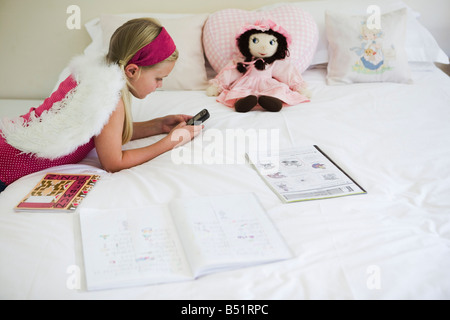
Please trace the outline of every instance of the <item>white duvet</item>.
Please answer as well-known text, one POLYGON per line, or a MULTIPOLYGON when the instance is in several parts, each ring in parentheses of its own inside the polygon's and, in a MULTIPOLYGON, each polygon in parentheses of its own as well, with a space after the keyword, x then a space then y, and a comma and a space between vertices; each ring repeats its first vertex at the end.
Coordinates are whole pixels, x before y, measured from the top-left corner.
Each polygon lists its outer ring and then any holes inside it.
MULTIPOLYGON (((113 174, 102 171, 94 151, 82 163, 50 169, 46 172, 100 173, 103 177, 81 205, 91 208, 129 208, 168 203, 180 198, 254 191, 294 255, 291 260, 208 275, 193 281, 92 292, 86 291, 83 275, 84 271, 77 214, 45 213, 14 213, 13 208, 44 174, 41 172, 25 177, 8 187, 0 196, 0 299, 316 299, 450 299, 450 78, 437 69, 413 72, 414 84, 379 83, 330 86, 325 85, 325 68, 305 71, 304 78, 309 82, 313 95, 312 102, 285 108, 280 113, 256 112, 240 114, 220 104, 200 91, 159 91, 133 104, 135 121, 176 113, 193 114, 206 107, 212 116, 205 124, 203 136, 173 152, 167 153, 143 165, 113 174), (232 133, 237 131, 278 134, 280 147, 287 147, 317 144, 360 184, 368 194, 323 200, 283 204, 248 163, 242 161, 238 149, 231 158, 225 147, 220 150, 219 136, 226 137, 227 130, 232 133)), ((159 136, 128 143, 125 148, 139 147, 157 141, 159 136)))

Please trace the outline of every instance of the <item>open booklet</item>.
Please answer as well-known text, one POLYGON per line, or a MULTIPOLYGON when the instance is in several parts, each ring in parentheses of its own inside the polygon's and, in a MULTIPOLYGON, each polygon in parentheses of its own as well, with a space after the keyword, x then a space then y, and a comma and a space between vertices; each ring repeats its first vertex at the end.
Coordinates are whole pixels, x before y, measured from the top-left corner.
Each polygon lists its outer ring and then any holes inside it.
POLYGON ((329 198, 360 194, 364 194, 367 192, 359 185, 316 145, 311 146, 292 148, 279 150, 275 153, 265 152, 258 153, 254 152, 247 153, 247 157, 252 164, 263 179, 276 194, 286 203, 291 202, 322 199, 329 198))
POLYGON ((144 285, 193 279, 209 273, 292 258, 291 253, 254 194, 244 194, 207 197, 176 201, 167 206, 157 205, 136 209, 99 210, 80 208, 80 221, 86 278, 88 290, 94 290, 130 286, 144 285))

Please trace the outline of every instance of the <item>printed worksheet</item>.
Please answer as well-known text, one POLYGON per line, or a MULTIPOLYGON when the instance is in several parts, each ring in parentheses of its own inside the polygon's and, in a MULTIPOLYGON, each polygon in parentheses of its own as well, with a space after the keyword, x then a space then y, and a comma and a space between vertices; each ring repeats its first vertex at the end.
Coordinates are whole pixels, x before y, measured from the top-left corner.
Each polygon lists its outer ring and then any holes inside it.
POLYGON ((262 178, 277 195, 285 202, 290 202, 321 199, 366 193, 366 191, 358 184, 320 149, 318 146, 310 146, 289 149, 285 149, 270 153, 259 154, 251 153, 247 154, 248 159, 254 166, 262 178))

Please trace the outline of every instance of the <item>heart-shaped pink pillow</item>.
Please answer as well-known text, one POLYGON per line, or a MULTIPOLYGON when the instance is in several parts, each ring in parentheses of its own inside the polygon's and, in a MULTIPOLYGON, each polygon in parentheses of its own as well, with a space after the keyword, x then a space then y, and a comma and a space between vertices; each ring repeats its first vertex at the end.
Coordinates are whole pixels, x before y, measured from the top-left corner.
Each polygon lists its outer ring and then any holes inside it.
POLYGON ((203 42, 205 54, 213 69, 218 73, 231 61, 240 55, 236 44, 235 37, 238 32, 245 24, 252 23, 258 20, 265 19, 271 19, 289 32, 292 38, 292 42, 289 48, 290 53, 290 57, 295 66, 302 72, 310 65, 318 43, 318 30, 317 25, 311 14, 297 7, 286 5, 263 11, 248 11, 236 9, 227 9, 216 12, 210 15, 205 24, 203 32, 203 42))

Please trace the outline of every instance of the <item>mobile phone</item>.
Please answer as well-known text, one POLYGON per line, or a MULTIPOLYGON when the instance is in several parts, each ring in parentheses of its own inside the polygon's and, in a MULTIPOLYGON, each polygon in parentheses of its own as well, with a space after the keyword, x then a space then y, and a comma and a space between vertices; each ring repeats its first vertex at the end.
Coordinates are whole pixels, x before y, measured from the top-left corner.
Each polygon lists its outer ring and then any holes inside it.
POLYGON ((201 111, 192 118, 187 121, 186 124, 189 125, 198 125, 202 123, 207 120, 210 116, 210 115, 207 109, 204 109, 201 111))

